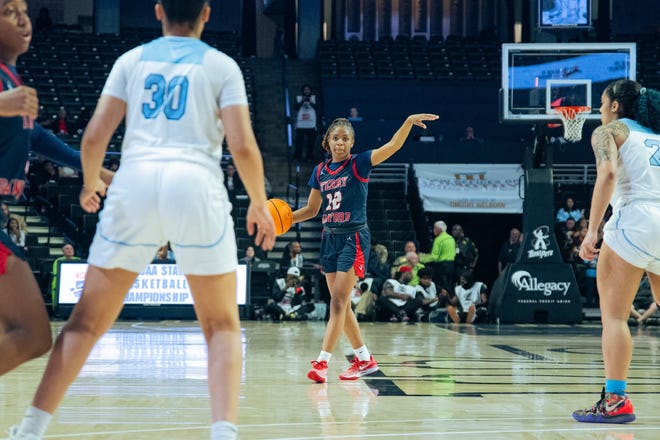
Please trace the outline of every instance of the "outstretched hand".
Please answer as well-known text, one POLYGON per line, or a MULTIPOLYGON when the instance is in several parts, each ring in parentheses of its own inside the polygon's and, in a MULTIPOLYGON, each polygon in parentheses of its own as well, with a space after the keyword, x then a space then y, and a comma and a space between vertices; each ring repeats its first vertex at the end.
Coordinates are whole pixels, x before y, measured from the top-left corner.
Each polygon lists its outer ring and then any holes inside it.
POLYGON ((422 128, 425 129, 427 128, 423 121, 431 121, 439 119, 438 115, 426 113, 422 113, 420 114, 415 114, 408 116, 407 120, 413 124, 422 128))
POLYGON ((274 222, 265 204, 260 207, 255 207, 251 203, 247 210, 246 221, 247 231, 249 235, 254 235, 256 226, 256 231, 255 244, 261 247, 264 251, 268 251, 273 248, 275 241, 275 227, 274 222))

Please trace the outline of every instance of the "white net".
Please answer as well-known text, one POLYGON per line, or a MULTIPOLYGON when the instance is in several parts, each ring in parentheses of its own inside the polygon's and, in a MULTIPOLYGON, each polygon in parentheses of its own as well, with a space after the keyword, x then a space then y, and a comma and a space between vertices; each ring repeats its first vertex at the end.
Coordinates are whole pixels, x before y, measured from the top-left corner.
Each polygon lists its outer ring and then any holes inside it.
POLYGON ((585 121, 590 112, 590 107, 556 107, 554 110, 560 115, 564 128, 564 138, 570 142, 577 142, 581 140, 582 136, 582 129, 585 121))

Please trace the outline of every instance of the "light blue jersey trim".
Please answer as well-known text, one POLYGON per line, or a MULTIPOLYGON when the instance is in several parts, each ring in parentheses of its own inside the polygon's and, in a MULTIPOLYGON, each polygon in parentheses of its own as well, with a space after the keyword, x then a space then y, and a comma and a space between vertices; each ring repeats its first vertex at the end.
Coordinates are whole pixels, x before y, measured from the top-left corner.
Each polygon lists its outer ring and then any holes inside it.
POLYGON ((205 54, 211 47, 195 38, 185 37, 161 37, 143 45, 140 57, 140 61, 144 61, 161 62, 175 64, 201 64, 205 54))
POLYGON ((631 131, 635 131, 645 133, 653 133, 653 131, 649 128, 640 124, 636 121, 631 119, 626 118, 622 118, 620 121, 626 124, 631 131))
POLYGON ((106 241, 117 245, 129 247, 159 247, 163 244, 155 243, 130 243, 123 241, 115 240, 110 238, 104 234, 99 223, 97 227, 98 229, 99 237, 106 241))
POLYGON ((624 229, 621 230, 621 231, 625 240, 634 248, 638 250, 641 253, 645 255, 650 258, 652 258, 656 261, 660 261, 660 258, 657 257, 647 252, 643 249, 638 246, 630 240, 626 234, 624 229))
MULTIPOLYGON (((104 240, 111 243, 122 246, 129 247, 159 247, 163 244, 155 243, 131 243, 123 241, 115 240, 110 238, 104 234, 99 225, 98 226, 99 232, 99 236, 104 240)), ((182 248, 189 248, 206 249, 214 247, 221 243, 225 237, 227 230, 227 224, 226 222, 221 235, 216 241, 207 245, 183 244, 172 242, 172 245, 182 248)))
POLYGON ((219 238, 214 242, 207 245, 202 245, 184 244, 172 242, 173 247, 185 248, 189 248, 206 249, 214 247, 221 243, 224 239, 227 232, 227 222, 225 222, 223 231, 219 238))

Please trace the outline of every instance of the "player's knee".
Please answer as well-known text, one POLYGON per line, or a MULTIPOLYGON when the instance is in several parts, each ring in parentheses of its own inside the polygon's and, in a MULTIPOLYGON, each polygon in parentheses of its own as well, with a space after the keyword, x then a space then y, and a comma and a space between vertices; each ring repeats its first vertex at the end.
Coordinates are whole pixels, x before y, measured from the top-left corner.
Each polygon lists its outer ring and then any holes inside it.
POLYGON ((92 320, 78 317, 74 314, 63 328, 61 333, 76 333, 95 340, 98 340, 109 328, 99 323, 93 322, 92 320))
POLYGON ((34 322, 26 328, 22 329, 20 334, 22 335, 20 344, 25 355, 29 360, 40 356, 48 352, 52 346, 52 334, 49 321, 45 320, 44 322, 34 322))
POLYGON ((240 321, 236 316, 236 320, 232 317, 227 317, 223 318, 204 318, 200 319, 200 325, 205 336, 208 340, 213 334, 219 333, 234 332, 240 332, 240 321))
POLYGON ((344 311, 348 305, 350 298, 338 297, 334 296, 331 298, 330 307, 331 311, 335 313, 340 313, 344 311))

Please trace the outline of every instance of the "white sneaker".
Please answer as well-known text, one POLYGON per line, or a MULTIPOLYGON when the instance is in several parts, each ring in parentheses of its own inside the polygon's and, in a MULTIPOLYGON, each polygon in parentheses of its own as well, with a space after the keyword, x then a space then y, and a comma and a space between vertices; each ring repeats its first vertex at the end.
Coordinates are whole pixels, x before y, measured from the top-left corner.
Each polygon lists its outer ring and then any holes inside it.
POLYGON ((19 434, 19 425, 14 425, 16 426, 12 426, 9 430, 9 436, 10 436, 8 440, 40 440, 42 439, 32 434, 19 434))

